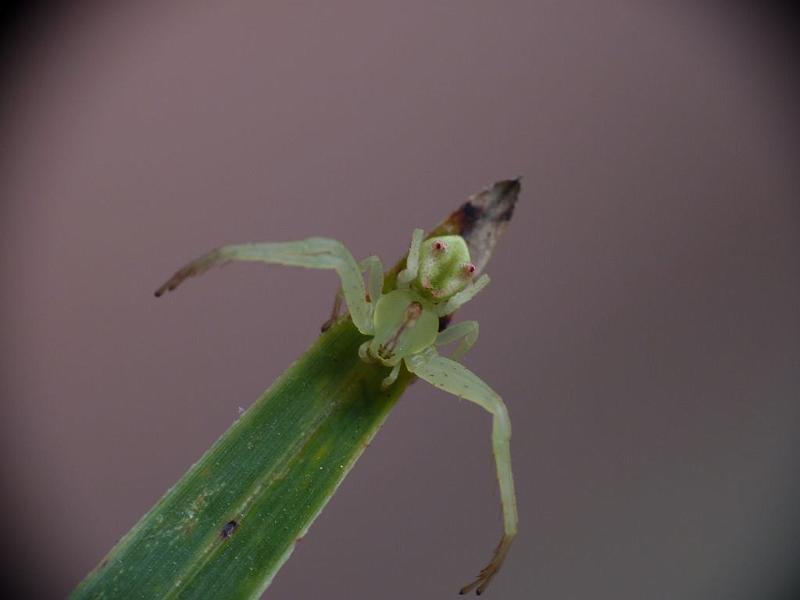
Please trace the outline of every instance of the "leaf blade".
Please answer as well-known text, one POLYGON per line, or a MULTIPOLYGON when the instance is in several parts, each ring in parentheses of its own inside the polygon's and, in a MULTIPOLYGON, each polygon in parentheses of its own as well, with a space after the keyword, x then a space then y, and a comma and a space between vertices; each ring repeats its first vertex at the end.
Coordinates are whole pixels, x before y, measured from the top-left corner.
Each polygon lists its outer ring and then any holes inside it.
MULTIPOLYGON (((395 384, 385 391, 379 386, 389 369, 360 361, 356 349, 366 338, 345 318, 330 328, 241 416, 161 500, 128 532, 92 572, 75 589, 70 598, 203 598, 228 599, 254 598, 261 594, 290 554, 387 417, 395 403, 413 378, 404 368, 395 384)), ((465 236, 475 263, 483 268, 509 219, 519 191, 519 180, 501 181, 472 198, 429 234, 457 233, 465 236)), ((386 275, 389 286, 403 264, 403 259, 386 275)))

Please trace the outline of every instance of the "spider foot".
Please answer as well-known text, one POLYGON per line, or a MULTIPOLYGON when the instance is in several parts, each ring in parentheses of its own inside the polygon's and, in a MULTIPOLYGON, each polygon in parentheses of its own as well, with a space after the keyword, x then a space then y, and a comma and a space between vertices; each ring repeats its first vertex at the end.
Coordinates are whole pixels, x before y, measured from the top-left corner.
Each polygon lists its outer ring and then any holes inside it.
POLYGON ((459 591, 459 594, 463 595, 475 590, 476 595, 481 595, 486 589, 494 576, 499 571, 506 556, 509 550, 513 537, 504 536, 494 552, 492 559, 488 565, 482 569, 478 577, 459 591))
POLYGON ((387 389, 394 384, 398 377, 400 369, 400 364, 393 367, 389 375, 382 380, 381 387, 383 390, 387 389))
POLYGON ((157 297, 161 297, 165 292, 174 290, 186 279, 192 276, 193 272, 187 267, 175 273, 170 279, 157 289, 154 295, 157 297))
POLYGON ((203 273, 216 264, 221 264, 218 251, 213 251, 207 255, 193 261, 188 264, 179 270, 166 282, 156 290, 155 296, 160 298, 165 292, 175 290, 182 282, 191 277, 199 275, 203 273))
POLYGON ((366 341, 359 346, 358 353, 360 359, 364 362, 369 364, 376 362, 369 353, 369 348, 370 342, 366 341))
POLYGON ((337 314, 337 316, 332 316, 321 325, 320 330, 321 334, 325 332, 338 322, 339 318, 337 314))
POLYGON ((321 327, 321 333, 325 332, 338 322, 343 317, 340 313, 343 296, 340 288, 335 297, 331 314, 328 320, 323 323, 321 327))

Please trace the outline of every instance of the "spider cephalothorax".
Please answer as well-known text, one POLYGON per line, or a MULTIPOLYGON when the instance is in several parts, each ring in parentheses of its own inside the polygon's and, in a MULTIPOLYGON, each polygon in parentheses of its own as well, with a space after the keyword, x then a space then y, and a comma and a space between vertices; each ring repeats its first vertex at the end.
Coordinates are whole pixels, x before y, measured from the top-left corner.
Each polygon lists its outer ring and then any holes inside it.
POLYGON ((458 361, 478 339, 478 323, 464 320, 439 332, 439 319, 451 314, 489 283, 486 274, 473 281, 476 268, 471 264, 468 247, 463 238, 455 235, 436 237, 423 241, 423 230, 417 229, 413 234, 405 268, 397 276, 395 286, 383 293, 383 265, 377 256, 371 256, 358 263, 343 244, 330 238, 310 238, 297 242, 241 244, 221 247, 189 263, 155 292, 157 296, 174 289, 185 279, 230 261, 254 261, 323 269, 335 269, 341 280, 343 293, 354 325, 363 334, 371 337, 358 348, 361 359, 391 368, 383 383, 385 387, 394 384, 403 363, 410 372, 443 390, 481 405, 493 415, 492 441, 503 509, 504 534, 490 562, 481 572, 477 579, 461 589, 461 594, 474 590, 481 594, 502 564, 517 530, 517 515, 510 455, 510 422, 504 402, 488 385, 458 361), (440 355, 436 348, 461 340, 450 358, 440 355), (365 270, 368 274, 366 287, 363 276, 365 270))

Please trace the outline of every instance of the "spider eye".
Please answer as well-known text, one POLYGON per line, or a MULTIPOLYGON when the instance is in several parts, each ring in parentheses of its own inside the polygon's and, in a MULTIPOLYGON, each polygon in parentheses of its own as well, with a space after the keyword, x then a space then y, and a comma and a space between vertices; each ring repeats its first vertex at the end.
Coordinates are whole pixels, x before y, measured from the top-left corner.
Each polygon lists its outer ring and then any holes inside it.
POLYGON ((465 275, 465 276, 470 277, 475 273, 476 269, 475 265, 471 263, 468 263, 463 266, 463 271, 465 275))
POLYGON ((435 241, 433 245, 433 250, 438 252, 442 252, 446 249, 446 245, 444 242, 440 241, 435 241))

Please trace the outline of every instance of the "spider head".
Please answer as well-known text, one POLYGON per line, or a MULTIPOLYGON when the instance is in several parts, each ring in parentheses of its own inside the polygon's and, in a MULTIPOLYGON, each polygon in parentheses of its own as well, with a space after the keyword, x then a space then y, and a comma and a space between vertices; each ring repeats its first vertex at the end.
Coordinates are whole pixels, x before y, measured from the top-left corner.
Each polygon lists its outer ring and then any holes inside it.
POLYGON ((472 280, 476 268, 470 261, 469 250, 462 236, 452 235, 431 238, 423 242, 420 251, 418 275, 414 286, 423 294, 435 302, 444 301, 465 288, 472 280))

